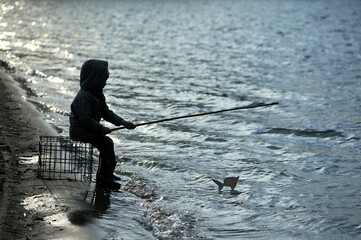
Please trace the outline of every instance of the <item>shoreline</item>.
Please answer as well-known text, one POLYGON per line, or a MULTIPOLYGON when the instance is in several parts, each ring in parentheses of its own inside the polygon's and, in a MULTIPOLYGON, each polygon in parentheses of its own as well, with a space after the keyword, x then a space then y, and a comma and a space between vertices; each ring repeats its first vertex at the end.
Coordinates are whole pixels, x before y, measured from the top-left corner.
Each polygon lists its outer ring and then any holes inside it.
POLYGON ((37 159, 38 139, 40 135, 59 135, 42 117, 41 113, 36 110, 35 106, 25 100, 21 95, 22 90, 4 65, 0 70, 0 93, 4 101, 0 106, 0 208, 0 237, 6 239, 82 239, 95 237, 94 230, 89 230, 88 226, 78 226, 70 223, 67 216, 70 212, 70 209, 76 210, 85 206, 84 203, 76 203, 82 206, 75 206, 68 199, 75 187, 79 187, 74 183, 61 193, 69 197, 59 200, 59 196, 54 195, 54 190, 58 190, 58 185, 51 187, 47 182, 42 179, 37 177, 37 159))

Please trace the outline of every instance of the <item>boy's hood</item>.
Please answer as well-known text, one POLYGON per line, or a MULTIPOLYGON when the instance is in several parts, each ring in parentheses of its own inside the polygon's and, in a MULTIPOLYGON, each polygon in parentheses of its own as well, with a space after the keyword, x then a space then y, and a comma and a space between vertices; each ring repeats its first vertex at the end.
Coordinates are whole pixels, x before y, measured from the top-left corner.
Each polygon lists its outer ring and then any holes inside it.
POLYGON ((108 62, 107 61, 92 59, 91 60, 87 60, 82 66, 80 76, 80 84, 81 88, 96 94, 101 93, 104 86, 104 82, 106 81, 109 76, 108 66, 108 62))

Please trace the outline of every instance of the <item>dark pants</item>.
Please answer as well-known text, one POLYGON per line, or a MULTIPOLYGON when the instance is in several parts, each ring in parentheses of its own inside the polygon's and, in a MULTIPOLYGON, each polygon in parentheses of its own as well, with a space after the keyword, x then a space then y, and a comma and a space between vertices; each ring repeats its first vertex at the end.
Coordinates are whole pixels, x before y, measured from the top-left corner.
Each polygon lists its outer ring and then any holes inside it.
POLYGON ((99 158, 99 163, 97 175, 97 180, 98 178, 105 179, 112 179, 113 173, 115 169, 116 164, 114 148, 114 144, 111 138, 104 135, 95 135, 89 137, 86 142, 90 143, 99 150, 100 155, 99 158))

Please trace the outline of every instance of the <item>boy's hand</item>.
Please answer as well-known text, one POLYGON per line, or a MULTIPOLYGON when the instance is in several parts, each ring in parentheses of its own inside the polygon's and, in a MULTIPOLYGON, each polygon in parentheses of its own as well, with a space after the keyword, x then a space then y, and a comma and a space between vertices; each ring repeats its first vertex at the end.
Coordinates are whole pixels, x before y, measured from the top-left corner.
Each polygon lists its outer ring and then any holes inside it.
POLYGON ((128 129, 133 129, 137 127, 131 122, 130 122, 123 120, 123 122, 121 124, 128 129))
POLYGON ((101 130, 102 133, 106 135, 106 134, 110 134, 112 132, 110 128, 106 127, 102 127, 101 130))

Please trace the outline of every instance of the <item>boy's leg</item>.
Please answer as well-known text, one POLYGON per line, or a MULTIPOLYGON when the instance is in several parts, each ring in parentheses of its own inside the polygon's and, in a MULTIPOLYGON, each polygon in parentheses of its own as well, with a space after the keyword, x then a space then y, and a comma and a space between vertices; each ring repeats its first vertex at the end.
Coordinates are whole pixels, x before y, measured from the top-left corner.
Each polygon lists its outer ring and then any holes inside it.
POLYGON ((103 135, 92 136, 89 140, 90 143, 99 150, 100 155, 99 158, 99 163, 97 175, 97 182, 103 180, 108 181, 112 181, 113 179, 113 173, 116 165, 114 149, 114 144, 111 138, 108 137, 103 135))

